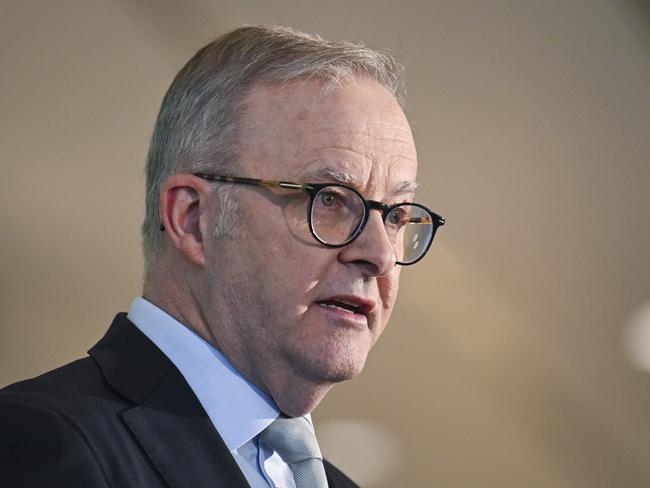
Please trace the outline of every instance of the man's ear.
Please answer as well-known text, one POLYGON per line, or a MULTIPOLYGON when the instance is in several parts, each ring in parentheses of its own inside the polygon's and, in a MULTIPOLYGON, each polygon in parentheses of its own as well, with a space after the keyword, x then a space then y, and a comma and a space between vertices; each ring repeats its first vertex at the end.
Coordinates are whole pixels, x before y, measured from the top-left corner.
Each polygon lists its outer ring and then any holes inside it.
POLYGON ((202 267, 205 263, 205 244, 206 232, 208 228, 210 184, 204 180, 187 173, 180 173, 170 176, 163 184, 160 195, 160 212, 163 227, 172 245, 192 263, 202 267))

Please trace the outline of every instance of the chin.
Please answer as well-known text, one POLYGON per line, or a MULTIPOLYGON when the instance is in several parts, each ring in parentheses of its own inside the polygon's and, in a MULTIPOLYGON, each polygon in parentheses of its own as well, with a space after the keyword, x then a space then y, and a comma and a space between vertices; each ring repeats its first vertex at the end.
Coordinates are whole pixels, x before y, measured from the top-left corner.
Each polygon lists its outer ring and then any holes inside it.
POLYGON ((355 348, 345 347, 347 348, 337 348, 333 351, 321 351, 321 354, 303 357, 299 363, 305 376, 318 383, 339 383, 353 378, 360 374, 364 368, 367 357, 367 351, 360 351, 355 348))
POLYGON ((362 372, 365 362, 359 365, 351 364, 345 365, 336 369, 332 369, 321 376, 326 379, 329 383, 338 383, 349 380, 357 376, 362 372))
POLYGON ((368 331, 362 331, 339 328, 308 334, 304 334, 284 344, 284 350, 285 364, 289 366, 295 374, 315 384, 329 384, 342 382, 355 377, 361 373, 365 365, 368 354, 374 342, 368 331))

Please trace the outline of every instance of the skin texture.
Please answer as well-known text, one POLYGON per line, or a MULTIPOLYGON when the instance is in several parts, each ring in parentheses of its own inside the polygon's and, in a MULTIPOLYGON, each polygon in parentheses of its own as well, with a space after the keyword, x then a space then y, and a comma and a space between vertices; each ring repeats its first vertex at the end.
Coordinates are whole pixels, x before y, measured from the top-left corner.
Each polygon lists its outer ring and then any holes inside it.
MULTIPOLYGON (((248 379, 271 395, 283 412, 296 417, 314 409, 332 385, 360 374, 369 352, 385 328, 398 295, 400 266, 396 266, 393 247, 387 238, 379 212, 373 211, 361 236, 350 245, 336 249, 324 248, 310 236, 306 220, 307 196, 302 192, 243 186, 238 193, 240 212, 238 229, 230 239, 214 239, 213 232, 218 214, 212 194, 220 187, 185 173, 170 177, 161 192, 161 209, 169 243, 145 289, 145 296, 219 348, 248 379), (316 302, 340 296, 363 298, 372 308, 365 316, 325 307, 316 302)), ((317 80, 291 82, 280 86, 257 86, 249 95, 243 121, 238 176, 301 182, 334 182, 323 170, 342 174, 365 198, 392 203, 412 200, 413 194, 403 190, 415 181, 417 166, 416 152, 408 122, 393 96, 376 82, 363 80, 328 90, 317 80)))

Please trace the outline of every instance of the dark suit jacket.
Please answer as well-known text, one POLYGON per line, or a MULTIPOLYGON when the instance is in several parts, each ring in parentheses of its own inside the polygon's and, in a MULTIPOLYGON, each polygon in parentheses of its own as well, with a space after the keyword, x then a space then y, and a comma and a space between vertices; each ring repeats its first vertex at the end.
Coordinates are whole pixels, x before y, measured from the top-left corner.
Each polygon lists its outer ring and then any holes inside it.
MULTIPOLYGON (((89 352, 89 356, 33 379, 14 384, 0 391, 0 485, 11 487, 131 487, 237 488, 249 486, 235 461, 184 378, 167 357, 122 314, 118 314, 107 333, 89 352)), ((332 465, 324 461, 330 488, 349 488, 357 486, 332 465)))

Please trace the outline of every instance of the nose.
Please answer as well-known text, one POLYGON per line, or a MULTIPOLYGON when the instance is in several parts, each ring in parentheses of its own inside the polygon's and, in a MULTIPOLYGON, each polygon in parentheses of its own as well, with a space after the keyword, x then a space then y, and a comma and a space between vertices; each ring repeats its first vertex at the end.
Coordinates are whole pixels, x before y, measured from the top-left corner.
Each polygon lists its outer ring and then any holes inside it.
POLYGON ((396 266, 396 253, 393 245, 389 239, 386 231, 384 225, 381 212, 374 209, 370 211, 366 225, 359 236, 352 243, 340 249, 339 258, 340 261, 361 267, 363 272, 368 276, 383 276, 389 273, 396 266))

